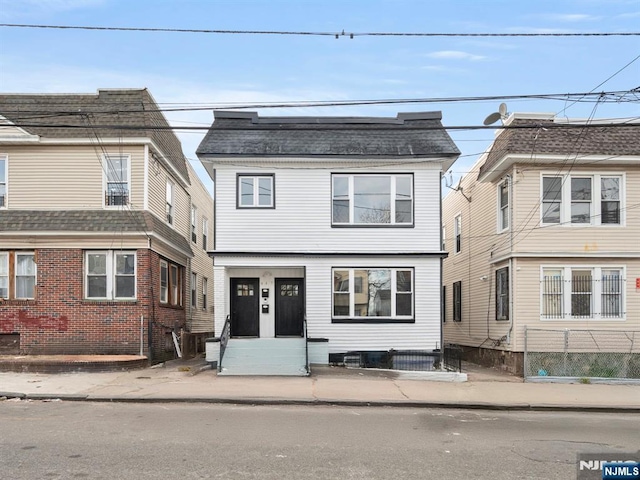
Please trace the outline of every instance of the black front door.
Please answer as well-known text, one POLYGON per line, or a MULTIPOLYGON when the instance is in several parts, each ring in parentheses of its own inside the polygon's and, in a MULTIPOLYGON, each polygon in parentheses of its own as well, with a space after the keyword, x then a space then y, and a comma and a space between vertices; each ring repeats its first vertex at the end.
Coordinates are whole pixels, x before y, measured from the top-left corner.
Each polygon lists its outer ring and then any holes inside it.
POLYGON ((231 336, 235 337, 242 336, 259 337, 259 278, 231 278, 231 336))
POLYGON ((304 280, 300 278, 292 279, 275 279, 275 332, 276 336, 303 336, 304 302, 304 280))

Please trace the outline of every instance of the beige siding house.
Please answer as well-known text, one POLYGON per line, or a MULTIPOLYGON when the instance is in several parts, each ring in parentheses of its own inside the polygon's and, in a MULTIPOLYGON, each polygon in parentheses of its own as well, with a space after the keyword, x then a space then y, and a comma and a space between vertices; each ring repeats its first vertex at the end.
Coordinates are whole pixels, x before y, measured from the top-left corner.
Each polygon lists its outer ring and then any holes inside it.
POLYGON ((127 90, 99 90, 97 94, 76 94, 0 95, 0 352, 24 355, 59 354, 136 354, 156 363, 176 356, 174 337, 183 340, 182 348, 193 352, 213 330, 212 306, 203 304, 212 294, 202 288, 202 279, 212 277, 213 268, 200 239, 191 240, 191 206, 197 205, 200 217, 212 218, 213 201, 185 159, 180 143, 147 89, 127 90), (192 272, 199 283, 193 308, 190 293, 192 272))
MULTIPOLYGON (((443 200, 444 243, 449 255, 444 262, 444 342, 463 346, 469 359, 522 373, 527 330, 531 349, 534 333, 565 330, 615 331, 638 337, 630 348, 638 348, 640 336, 640 208, 640 125, 637 120, 600 120, 580 121, 555 118, 552 114, 511 114, 488 150, 443 200)), ((550 332, 547 338, 550 343, 554 337, 550 332)))

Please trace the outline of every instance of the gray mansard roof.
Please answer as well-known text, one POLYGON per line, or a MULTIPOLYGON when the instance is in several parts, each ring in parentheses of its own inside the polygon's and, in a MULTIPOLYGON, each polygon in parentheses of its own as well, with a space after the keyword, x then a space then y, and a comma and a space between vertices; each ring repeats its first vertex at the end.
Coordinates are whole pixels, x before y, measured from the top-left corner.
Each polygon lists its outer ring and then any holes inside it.
POLYGON ((214 111, 214 121, 197 150, 198 156, 253 156, 330 157, 334 156, 347 157, 389 158, 398 157, 458 157, 460 152, 442 125, 440 112, 399 113, 396 118, 388 117, 261 117, 255 112, 214 111))

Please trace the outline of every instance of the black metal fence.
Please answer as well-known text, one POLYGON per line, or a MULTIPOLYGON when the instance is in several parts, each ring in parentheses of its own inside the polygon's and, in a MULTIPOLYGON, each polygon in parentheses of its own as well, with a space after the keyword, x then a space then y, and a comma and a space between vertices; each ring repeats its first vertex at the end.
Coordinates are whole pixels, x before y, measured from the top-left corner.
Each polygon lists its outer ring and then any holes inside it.
POLYGON ((344 362, 345 366, 355 368, 373 368, 388 369, 408 371, 437 371, 444 370, 448 371, 461 372, 461 349, 451 346, 446 346, 443 351, 437 349, 433 351, 411 350, 400 350, 357 352, 350 352, 344 355, 344 362))

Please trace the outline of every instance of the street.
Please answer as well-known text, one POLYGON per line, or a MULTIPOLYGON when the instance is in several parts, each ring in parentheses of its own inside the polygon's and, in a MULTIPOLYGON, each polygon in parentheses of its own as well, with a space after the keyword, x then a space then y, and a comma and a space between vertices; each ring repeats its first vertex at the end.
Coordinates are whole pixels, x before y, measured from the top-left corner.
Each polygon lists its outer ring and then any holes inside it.
POLYGON ((640 444, 640 415, 617 414, 522 412, 407 408, 268 406, 193 404, 158 404, 16 401, 2 401, 0 405, 0 468, 2 479, 146 479, 169 478, 202 479, 451 479, 570 479, 576 476, 576 453, 581 452, 625 452, 637 450, 640 444))

